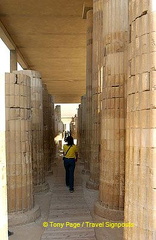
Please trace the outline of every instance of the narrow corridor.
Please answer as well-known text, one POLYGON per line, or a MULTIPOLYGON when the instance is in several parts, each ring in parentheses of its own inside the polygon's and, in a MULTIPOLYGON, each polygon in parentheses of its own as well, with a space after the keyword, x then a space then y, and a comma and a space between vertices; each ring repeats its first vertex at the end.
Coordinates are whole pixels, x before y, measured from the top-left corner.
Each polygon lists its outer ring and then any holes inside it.
POLYGON ((53 166, 53 175, 47 176, 47 180, 50 186, 50 190, 47 192, 35 194, 35 204, 39 205, 41 209, 41 217, 34 222, 29 224, 13 227, 9 229, 15 233, 8 239, 13 240, 58 240, 56 239, 62 240, 66 239, 77 240, 122 240, 123 233, 123 229, 99 228, 95 228, 81 227, 75 228, 67 227, 63 226, 63 228, 57 227, 52 227, 50 222, 57 223, 62 223, 66 224, 66 222, 73 223, 80 223, 86 222, 95 223, 99 223, 109 221, 98 216, 94 215, 94 203, 98 198, 98 191, 89 189, 86 188, 86 182, 90 176, 82 174, 83 165, 77 162, 75 173, 75 193, 70 193, 68 189, 65 185, 65 171, 64 171, 62 159, 59 158, 57 164, 53 166), (43 224, 47 224, 48 222, 48 227, 43 227, 43 224))
POLYGON ((65 185, 65 175, 61 159, 58 165, 54 182, 54 186, 52 190, 52 196, 50 206, 48 219, 47 221, 49 226, 45 230, 41 238, 42 240, 59 239, 61 240, 66 239, 70 239, 77 240, 75 239, 96 240, 95 235, 94 228, 78 227, 74 228, 74 223, 82 224, 84 222, 93 222, 91 215, 83 194, 83 189, 81 176, 80 172, 81 168, 80 164, 76 166, 75 177, 75 193, 70 193, 68 188, 65 185), (63 226, 59 227, 54 226, 61 222, 63 226))
POLYGON ((156 240, 156 68, 156 0, 68 0, 52 0, 40 1, 34 0, 8 1, 0 0, 0 42, 7 51, 4 55, 0 48, 0 107, 1 111, 0 132, 0 240, 8 240, 8 228, 13 233, 9 240, 56 240, 60 239, 91 240, 156 240), (75 178, 75 192, 71 194, 65 184, 65 173, 61 155, 63 145, 70 134, 78 148, 79 160, 76 167, 75 178), (67 105, 75 105, 71 112, 67 105))

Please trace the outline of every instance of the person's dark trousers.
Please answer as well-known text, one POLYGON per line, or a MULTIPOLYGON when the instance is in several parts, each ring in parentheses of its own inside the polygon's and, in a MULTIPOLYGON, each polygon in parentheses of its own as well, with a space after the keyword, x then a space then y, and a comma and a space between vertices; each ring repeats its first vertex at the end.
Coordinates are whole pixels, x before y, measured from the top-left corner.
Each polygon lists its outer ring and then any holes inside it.
POLYGON ((65 158, 64 162, 64 166, 66 171, 66 185, 69 186, 70 190, 74 190, 74 175, 75 163, 75 159, 73 158, 65 158))

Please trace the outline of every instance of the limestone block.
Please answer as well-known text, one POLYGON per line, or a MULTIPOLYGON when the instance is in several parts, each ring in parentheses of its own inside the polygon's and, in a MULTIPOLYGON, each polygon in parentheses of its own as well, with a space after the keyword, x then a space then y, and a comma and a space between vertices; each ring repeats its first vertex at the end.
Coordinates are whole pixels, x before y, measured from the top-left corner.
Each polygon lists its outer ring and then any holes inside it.
POLYGON ((151 32, 149 36, 150 41, 150 45, 149 48, 150 52, 155 52, 156 50, 156 32, 151 32))
POLYGON ((135 33, 134 31, 135 37, 141 37, 139 36, 143 35, 142 31, 143 33, 143 29, 145 31, 143 28, 141 33, 141 31, 140 30, 142 26, 142 17, 140 18, 136 18, 135 23, 135 33))
POLYGON ((150 89, 150 75, 147 71, 147 73, 142 73, 140 80, 140 90, 141 92, 145 91, 149 91, 150 89))
POLYGON ((150 32, 149 23, 149 17, 147 13, 145 16, 144 14, 141 18, 141 27, 140 32, 141 30, 141 35, 144 35, 149 33, 150 32))
POLYGON ((141 109, 150 109, 150 91, 146 91, 141 93, 140 92, 141 106, 140 104, 141 109))
POLYGON ((156 88, 156 71, 151 71, 150 74, 150 90, 155 90, 156 88))
POLYGON ((140 8, 142 13, 146 12, 148 9, 149 5, 149 1, 147 0, 143 0, 141 5, 140 8))
POLYGON ((156 12, 154 11, 152 12, 150 12, 149 15, 149 19, 150 33, 152 32, 156 32, 156 12))
MULTIPOLYGON (((141 70, 142 74, 144 72, 149 72, 149 55, 147 54, 142 54, 141 57, 142 59, 141 70)), ((154 62, 153 62, 154 64, 156 63, 154 62)))

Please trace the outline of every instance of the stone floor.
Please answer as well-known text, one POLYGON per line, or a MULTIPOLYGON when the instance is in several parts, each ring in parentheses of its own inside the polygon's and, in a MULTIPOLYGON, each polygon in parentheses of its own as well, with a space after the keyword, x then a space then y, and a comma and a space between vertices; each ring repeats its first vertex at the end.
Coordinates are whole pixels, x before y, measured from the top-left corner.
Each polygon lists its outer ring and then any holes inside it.
POLYGON ((64 182, 65 176, 63 165, 61 160, 58 160, 57 165, 53 167, 53 175, 48 176, 47 180, 50 186, 50 191, 45 193, 35 194, 35 203, 39 205, 41 209, 41 217, 33 223, 21 226, 12 227, 8 228, 15 233, 8 239, 13 240, 62 240, 66 239, 77 240, 123 240, 122 234, 123 235, 122 229, 98 228, 88 227, 86 222, 93 223, 99 223, 104 222, 107 220, 94 215, 93 207, 95 202, 98 198, 98 191, 86 189, 85 185, 87 180, 89 176, 81 174, 83 167, 81 164, 77 163, 75 174, 75 193, 70 193, 64 182))

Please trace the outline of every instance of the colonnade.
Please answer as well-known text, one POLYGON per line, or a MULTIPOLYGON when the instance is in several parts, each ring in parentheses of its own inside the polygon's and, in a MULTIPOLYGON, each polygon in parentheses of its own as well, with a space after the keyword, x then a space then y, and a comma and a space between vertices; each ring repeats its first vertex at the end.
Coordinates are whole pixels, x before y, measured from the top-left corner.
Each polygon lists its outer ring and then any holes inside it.
POLYGON ((34 206, 34 193, 42 192, 48 190, 49 186, 45 181, 45 173, 51 170, 54 154, 53 155, 54 146, 52 136, 55 136, 54 115, 54 107, 53 98, 48 93, 46 86, 43 86, 41 76, 37 71, 24 70, 22 71, 13 71, 13 73, 7 73, 5 77, 6 93, 6 156, 7 168, 8 196, 9 225, 16 225, 33 221, 40 216, 40 210, 38 206, 34 206))
MULTIPOLYGON (((99 181, 99 199, 94 208, 96 214, 108 220, 130 222, 134 224, 134 228, 124 228, 124 239, 144 239, 155 240, 156 229, 155 200, 156 195, 155 184, 155 171, 156 119, 155 115, 156 91, 155 85, 156 69, 155 61, 156 57, 155 38, 155 34, 156 28, 155 24, 156 14, 155 16, 156 7, 153 0, 148 1, 122 0, 95 0, 93 3, 93 21, 91 25, 91 9, 86 20, 87 26, 87 38, 89 39, 88 31, 93 32, 92 50, 87 44, 87 74, 86 79, 91 79, 87 86, 92 87, 86 87, 86 97, 91 93, 91 101, 92 108, 89 119, 93 121, 90 129, 91 135, 85 134, 84 144, 91 143, 91 156, 88 161, 90 172, 90 179, 86 186, 97 190, 99 181), (88 21, 93 28, 88 30, 88 21)), ((83 123, 87 129, 89 122, 87 115, 79 114, 79 124, 83 123)), ((80 104, 81 113, 89 105, 80 104)), ((79 126, 80 131, 83 126, 79 126)), ((84 154, 88 154, 87 149, 84 154)), ((79 141, 81 142, 81 135, 79 141)))

